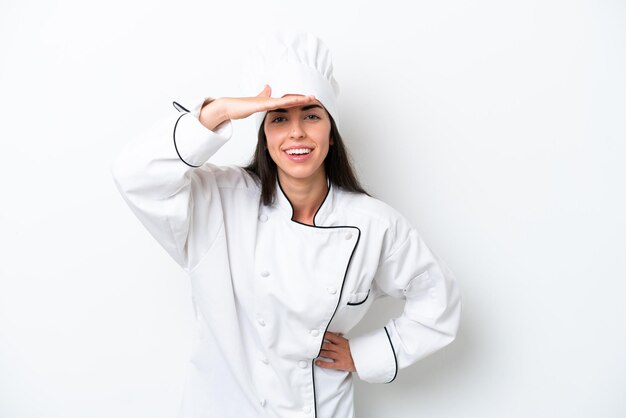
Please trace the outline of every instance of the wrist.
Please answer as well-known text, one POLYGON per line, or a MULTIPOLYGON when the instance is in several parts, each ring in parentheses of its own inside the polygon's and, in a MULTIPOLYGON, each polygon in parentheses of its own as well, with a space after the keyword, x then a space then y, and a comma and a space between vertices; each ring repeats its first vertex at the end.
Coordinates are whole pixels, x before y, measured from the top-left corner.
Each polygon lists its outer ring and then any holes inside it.
POLYGON ((228 119, 225 114, 222 108, 220 99, 207 99, 203 105, 200 111, 199 116, 199 120, 208 130, 214 131, 220 124, 228 119))

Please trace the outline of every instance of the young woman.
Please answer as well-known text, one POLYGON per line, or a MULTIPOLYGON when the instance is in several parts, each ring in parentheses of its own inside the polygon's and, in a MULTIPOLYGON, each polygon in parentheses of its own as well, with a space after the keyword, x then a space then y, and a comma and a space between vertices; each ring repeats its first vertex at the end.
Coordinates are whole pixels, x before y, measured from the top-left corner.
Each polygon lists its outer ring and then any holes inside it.
POLYGON ((449 344, 455 337, 460 315, 460 297, 452 274, 430 250, 412 225, 390 206, 368 195, 359 185, 337 127, 336 87, 329 52, 321 41, 309 33, 291 37, 277 37, 266 46, 263 76, 268 83, 256 97, 206 99, 191 111, 175 102, 178 115, 158 125, 146 137, 131 142, 114 162, 113 173, 119 191, 140 220, 177 263, 190 274, 198 331, 180 417, 295 417, 353 418, 352 371, 369 383, 391 383, 399 370, 449 344), (249 167, 218 166, 209 162, 212 155, 229 140, 232 130, 230 121, 254 116, 259 130, 257 149, 249 167), (385 327, 348 340, 343 336, 361 320, 375 299, 386 295, 407 300, 402 315, 389 321, 385 327))

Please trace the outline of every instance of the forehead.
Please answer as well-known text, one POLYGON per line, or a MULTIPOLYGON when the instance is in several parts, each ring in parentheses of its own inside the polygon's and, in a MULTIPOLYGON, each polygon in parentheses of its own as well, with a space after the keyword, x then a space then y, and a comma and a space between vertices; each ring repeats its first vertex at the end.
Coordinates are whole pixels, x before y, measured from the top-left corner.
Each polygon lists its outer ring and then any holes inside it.
MULTIPOLYGON (((314 102, 305 105, 288 107, 289 108, 280 108, 269 110, 268 113, 274 112, 285 113, 289 112, 289 111, 293 112, 315 110, 321 111, 325 111, 325 108, 319 100, 315 100, 314 102)), ((282 97, 291 96, 295 96, 293 95, 286 95, 282 97)))

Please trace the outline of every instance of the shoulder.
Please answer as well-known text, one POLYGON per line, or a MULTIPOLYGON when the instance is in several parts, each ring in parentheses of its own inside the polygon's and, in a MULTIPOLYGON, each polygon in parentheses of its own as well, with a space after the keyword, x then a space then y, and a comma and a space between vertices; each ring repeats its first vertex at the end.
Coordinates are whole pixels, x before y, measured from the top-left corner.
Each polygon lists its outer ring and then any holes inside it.
POLYGON ((346 214, 346 218, 366 227, 370 230, 375 229, 382 233, 390 246, 393 246, 406 240, 410 234, 411 230, 415 229, 405 216, 389 204, 381 200, 362 193, 349 192, 339 188, 337 192, 342 210, 346 214))
POLYGON ((377 220, 382 222, 393 223, 408 223, 404 215, 387 203, 374 197, 361 193, 351 192, 338 188, 337 193, 340 203, 344 210, 352 211, 357 216, 361 216, 377 220))

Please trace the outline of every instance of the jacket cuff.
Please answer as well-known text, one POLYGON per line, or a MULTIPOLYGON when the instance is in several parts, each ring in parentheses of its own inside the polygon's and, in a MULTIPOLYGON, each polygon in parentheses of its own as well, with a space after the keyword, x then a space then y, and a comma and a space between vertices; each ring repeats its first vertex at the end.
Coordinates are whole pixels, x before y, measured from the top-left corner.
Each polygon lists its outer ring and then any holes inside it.
POLYGON ((196 112, 186 112, 181 114, 174 126, 173 135, 174 146, 179 157, 184 163, 192 167, 198 167, 202 165, 226 143, 232 137, 232 125, 231 121, 226 121, 220 124, 213 132, 202 125, 196 116, 196 112))
POLYGON ((352 357, 355 365, 356 371, 360 379, 370 383, 390 383, 396 378, 398 367, 395 351, 386 327, 366 334, 350 339, 349 344, 352 357))

